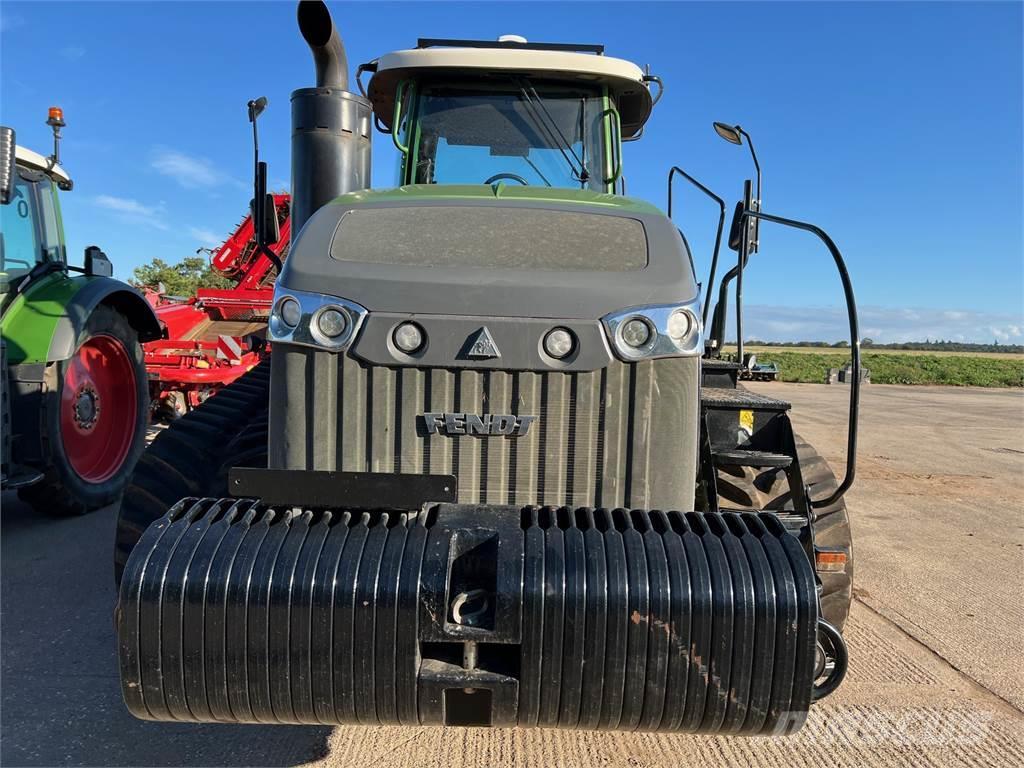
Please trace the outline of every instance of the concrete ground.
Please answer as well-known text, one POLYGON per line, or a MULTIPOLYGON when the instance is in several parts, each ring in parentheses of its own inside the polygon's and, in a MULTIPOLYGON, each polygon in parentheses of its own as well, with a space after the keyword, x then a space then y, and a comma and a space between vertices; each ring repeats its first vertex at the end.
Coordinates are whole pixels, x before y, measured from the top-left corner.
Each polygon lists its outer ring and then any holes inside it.
MULTIPOLYGON (((850 675, 838 692, 813 708, 807 726, 795 737, 774 740, 561 731, 165 725, 135 721, 125 711, 119 693, 112 619, 113 592, 111 557, 115 512, 110 508, 79 519, 55 520, 37 516, 4 493, 2 514, 0 763, 4 765, 245 765, 504 766, 508 765, 611 766, 797 765, 834 766, 1024 766, 1024 679, 1020 662, 1024 648, 1024 453, 1024 392, 871 386, 864 392, 859 477, 849 497, 857 560, 856 599, 846 633, 851 655, 850 675)), ((757 389, 793 400, 796 426, 839 470, 843 463, 847 388, 773 383, 757 389)))

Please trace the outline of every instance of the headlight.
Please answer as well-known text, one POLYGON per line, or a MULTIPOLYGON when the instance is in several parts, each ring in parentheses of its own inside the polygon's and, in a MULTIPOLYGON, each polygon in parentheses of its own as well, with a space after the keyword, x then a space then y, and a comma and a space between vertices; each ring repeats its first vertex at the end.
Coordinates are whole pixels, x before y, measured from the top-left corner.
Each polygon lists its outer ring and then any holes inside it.
POLYGON ((667 327, 668 336, 675 342, 681 342, 689 333, 693 324, 690 313, 686 310, 682 309, 678 309, 669 316, 667 327))
POLYGON ((339 337, 346 331, 348 323, 346 317, 343 312, 332 307, 321 310, 317 317, 317 326, 320 332, 325 336, 333 339, 339 337))
POLYGON ((406 354, 412 354, 416 352, 423 346, 424 340, 424 335, 419 326, 411 322, 405 322, 396 327, 392 337, 395 347, 402 352, 406 354))
POLYGON ((294 298, 288 297, 279 302, 279 315, 286 326, 293 328, 299 324, 301 317, 301 308, 298 302, 294 298))
POLYGON ((648 322, 640 318, 631 318, 625 322, 622 326, 621 334, 623 342, 630 347, 635 349, 639 349, 643 347, 651 340, 653 333, 648 322))
POLYGON ((613 348, 621 359, 630 360, 665 357, 694 356, 701 354, 702 338, 699 317, 699 304, 695 301, 681 305, 660 305, 630 308, 605 316, 602 321, 613 348))
POLYGON ((575 345, 575 341, 571 332, 567 329, 559 327, 551 330, 545 336, 543 341, 544 351, 551 357, 555 359, 560 360, 568 356, 573 352, 575 345))
POLYGON ((341 298, 322 294, 287 289, 279 285, 275 290, 275 300, 269 323, 269 342, 274 343, 288 343, 335 351, 346 349, 358 332, 366 313, 365 308, 341 298))

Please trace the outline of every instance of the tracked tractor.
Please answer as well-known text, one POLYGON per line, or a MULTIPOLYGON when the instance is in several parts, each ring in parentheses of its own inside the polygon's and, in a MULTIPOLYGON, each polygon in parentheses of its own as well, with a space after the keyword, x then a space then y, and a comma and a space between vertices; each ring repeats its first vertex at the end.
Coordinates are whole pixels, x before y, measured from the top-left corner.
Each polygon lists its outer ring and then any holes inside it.
POLYGON ((97 246, 86 248, 83 268, 68 264, 58 194, 72 189, 72 179, 59 163, 59 143, 65 122, 61 108, 52 107, 47 120, 54 133, 54 153, 46 157, 16 143, 13 129, 0 127, 0 303, 2 415, 2 488, 18 490, 20 496, 42 512, 76 515, 113 503, 120 495, 143 448, 149 408, 146 379, 140 343, 159 337, 161 330, 144 296, 129 285, 113 279, 111 263, 97 246))
MULTIPOLYGON (((297 22, 316 62, 316 85, 292 93, 292 245, 276 287, 269 326, 273 358, 171 426, 144 456, 121 508, 117 544, 119 658, 124 699, 136 717, 166 721, 551 727, 779 735, 799 729, 812 703, 840 685, 848 660, 841 632, 849 609, 853 559, 843 495, 853 480, 858 389, 851 386, 850 452, 841 484, 818 454, 794 433, 789 404, 737 386, 739 364, 718 359, 730 297, 741 314, 743 272, 757 245, 759 221, 799 227, 822 236, 846 287, 854 345, 857 315, 842 256, 821 229, 763 212, 753 182, 747 183, 726 242, 736 249, 710 327, 687 241, 662 209, 623 194, 623 144, 639 138, 660 96, 659 79, 593 45, 431 39, 358 67, 366 91, 350 89, 344 50, 325 4, 301 2, 297 22), (371 134, 376 130, 402 155, 399 187, 369 190, 371 134)), ((680 168, 668 179, 685 178, 718 204, 718 242, 722 242, 726 203, 680 168)), ((737 144, 751 139, 739 126, 721 125, 720 134, 737 144)))

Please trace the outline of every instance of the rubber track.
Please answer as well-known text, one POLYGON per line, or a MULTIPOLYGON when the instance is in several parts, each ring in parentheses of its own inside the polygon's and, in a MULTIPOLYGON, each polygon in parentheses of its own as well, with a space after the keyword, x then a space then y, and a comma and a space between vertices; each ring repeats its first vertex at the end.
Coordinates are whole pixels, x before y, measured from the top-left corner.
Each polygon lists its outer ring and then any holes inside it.
MULTIPOLYGON (((854 570, 854 555, 848 515, 845 503, 842 499, 835 504, 815 510, 814 533, 816 546, 845 549, 847 553, 847 570, 845 574, 820 574, 822 581, 821 605, 824 618, 841 630, 845 624, 850 608, 854 570)), ((785 473, 777 469, 761 470, 738 467, 718 470, 719 503, 722 508, 735 507, 774 510, 793 510, 792 500, 785 473)), ((795 434, 798 459, 804 482, 810 489, 812 498, 824 498, 837 488, 836 476, 823 457, 808 443, 795 434)))
MULTIPOLYGON (((115 582, 119 585, 124 567, 132 550, 147 527, 181 499, 188 496, 217 497, 227 496, 226 467, 233 461, 239 436, 252 433, 251 426, 262 424, 264 462, 270 373, 269 360, 256 367, 163 430, 143 454, 124 493, 118 515, 114 557, 115 582)), ((254 455, 250 436, 248 456, 254 455)))

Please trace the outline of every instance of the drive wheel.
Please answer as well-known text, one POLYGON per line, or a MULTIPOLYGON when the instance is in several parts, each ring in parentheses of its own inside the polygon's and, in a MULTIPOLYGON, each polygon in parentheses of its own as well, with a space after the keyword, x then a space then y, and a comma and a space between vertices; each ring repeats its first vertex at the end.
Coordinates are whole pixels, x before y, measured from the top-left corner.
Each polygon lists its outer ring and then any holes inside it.
POLYGON ((72 358, 49 365, 45 371, 40 425, 42 430, 47 468, 43 481, 19 491, 20 496, 38 510, 63 515, 82 514, 114 502, 122 492, 144 446, 149 406, 143 354, 135 331, 123 316, 111 308, 101 305, 89 316, 72 358))
MULTIPOLYGON (((814 510, 813 530, 816 547, 841 549, 847 555, 845 572, 819 573, 822 583, 821 605, 824 618, 841 631, 848 616, 852 597, 852 583, 854 572, 854 555, 848 514, 844 500, 840 500, 834 504, 814 510)), ((720 507, 777 510, 793 510, 792 495, 784 472, 779 469, 736 468, 718 470, 717 481, 720 507)), ((837 487, 836 477, 824 458, 807 442, 795 434, 798 459, 804 483, 809 487, 811 499, 821 499, 831 494, 837 487)))

